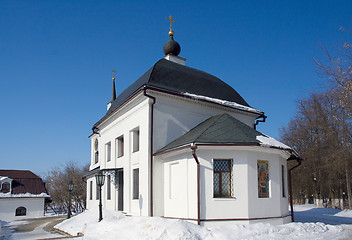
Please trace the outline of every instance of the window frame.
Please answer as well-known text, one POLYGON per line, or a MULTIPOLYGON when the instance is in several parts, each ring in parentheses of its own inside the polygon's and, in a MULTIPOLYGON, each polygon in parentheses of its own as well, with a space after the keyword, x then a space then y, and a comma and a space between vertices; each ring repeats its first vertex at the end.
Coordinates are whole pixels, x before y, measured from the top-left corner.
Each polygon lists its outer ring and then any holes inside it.
POLYGON ((90 187, 89 200, 93 200, 93 181, 90 181, 90 187))
POLYGON ((139 168, 135 168, 134 170, 133 168, 133 172, 132 176, 133 174, 132 185, 133 186, 132 193, 132 199, 134 200, 138 200, 139 198, 139 168))
POLYGON ((26 216, 27 214, 27 208, 22 206, 18 207, 17 207, 15 211, 15 216, 26 216))
POLYGON ((108 174, 107 177, 107 184, 106 182, 107 186, 107 195, 106 193, 107 197, 107 200, 111 200, 111 175, 108 174))
POLYGON ((271 192, 271 180, 270 175, 271 177, 270 168, 271 168, 269 160, 259 160, 258 158, 257 163, 257 174, 258 194, 258 199, 268 199, 272 197, 271 192), (263 189, 265 189, 266 187, 266 192, 263 193, 263 189), (265 185, 264 187, 264 183, 265 181, 265 185))
POLYGON ((213 198, 217 198, 216 199, 220 198, 224 198, 228 199, 230 198, 234 198, 233 178, 233 167, 234 169, 233 163, 233 159, 224 159, 216 158, 218 159, 213 159, 213 198), (224 186, 222 182, 222 173, 228 173, 230 174, 230 178, 228 184, 227 182, 227 186, 229 189, 229 194, 227 195, 223 195, 222 193, 222 189, 224 189, 224 186), (229 171, 215 171, 215 163, 220 161, 228 161, 229 167, 229 171), (218 174, 219 174, 219 181, 218 185, 219 193, 218 195, 215 195, 215 193, 214 189, 216 185, 215 184, 215 175, 218 174))
POLYGON ((11 191, 11 184, 8 182, 3 182, 1 185, 1 192, 3 193, 7 193, 11 191), (5 186, 7 187, 4 187, 5 186))
POLYGON ((97 183, 96 185, 95 183, 96 187, 96 200, 99 200, 100 198, 100 189, 97 183))
POLYGON ((137 128, 136 128, 131 131, 132 139, 132 153, 138 152, 140 149, 140 130, 138 126, 137 128))
POLYGON ((98 139, 95 139, 93 144, 94 154, 94 164, 97 164, 99 161, 99 149, 98 151, 99 147, 99 143, 98 139))
POLYGON ((285 182, 286 184, 285 178, 286 174, 285 173, 285 167, 282 163, 281 168, 281 177, 282 193, 282 198, 286 198, 287 197, 286 194, 286 189, 285 185, 286 187, 285 182))
POLYGON ((111 142, 109 142, 105 144, 105 152, 106 162, 110 162, 111 160, 111 152, 112 154, 111 147, 111 142))
POLYGON ((124 156, 124 136, 123 134, 121 135, 115 139, 116 143, 115 142, 116 152, 116 158, 119 158, 124 156))
POLYGON ((95 151, 94 158, 94 162, 96 165, 99 161, 99 151, 95 151))

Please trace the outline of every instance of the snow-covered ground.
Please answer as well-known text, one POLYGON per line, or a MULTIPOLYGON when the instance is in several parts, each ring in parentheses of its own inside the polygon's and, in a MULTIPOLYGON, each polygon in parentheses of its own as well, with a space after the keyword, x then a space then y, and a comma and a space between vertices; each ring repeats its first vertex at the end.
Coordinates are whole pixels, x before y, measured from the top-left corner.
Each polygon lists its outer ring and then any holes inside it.
MULTIPOLYGON (((54 227, 72 234, 83 233, 84 237, 74 238, 87 240, 96 239, 143 239, 174 240, 178 239, 187 240, 215 240, 257 239, 307 239, 311 240, 326 239, 352 239, 352 211, 343 211, 335 209, 321 208, 311 205, 305 205, 301 206, 295 206, 295 216, 296 222, 283 225, 275 226, 268 224, 262 224, 240 225, 230 224, 217 227, 203 227, 181 220, 174 220, 155 217, 127 217, 118 212, 104 210, 103 215, 104 219, 98 223, 98 210, 96 209, 86 211, 62 222, 54 227)), ((23 234, 15 233, 11 235, 7 231, 7 235, 0 234, 0 239, 31 239, 28 234, 23 234)), ((38 228, 37 236, 50 237, 49 233, 41 236, 38 228)), ((11 222, 10 225, 21 224, 21 222, 11 222)))
POLYGON ((352 239, 352 225, 342 225, 342 219, 352 224, 351 211, 341 211, 332 209, 318 208, 312 205, 307 205, 303 206, 296 206, 296 220, 303 219, 305 221, 276 226, 261 223, 248 225, 224 225, 220 227, 201 227, 197 225, 180 220, 173 220, 156 217, 126 217, 120 213, 104 210, 103 215, 104 219, 100 222, 97 221, 98 217, 98 209, 89 210, 57 225, 56 227, 73 235, 75 235, 80 232, 84 234, 83 239, 157 239, 162 240, 177 239, 212 240, 219 239, 223 240, 232 239, 304 239, 352 239), (314 222, 306 222, 309 218, 309 216, 316 220, 320 217, 322 221, 314 222), (328 220, 332 223, 329 224, 322 223, 328 220), (334 220, 339 222, 333 223, 334 220))

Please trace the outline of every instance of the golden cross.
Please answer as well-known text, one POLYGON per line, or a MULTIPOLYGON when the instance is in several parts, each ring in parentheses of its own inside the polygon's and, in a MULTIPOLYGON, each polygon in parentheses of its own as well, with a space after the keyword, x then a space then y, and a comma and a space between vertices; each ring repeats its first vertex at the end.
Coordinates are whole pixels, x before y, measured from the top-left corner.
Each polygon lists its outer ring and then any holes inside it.
POLYGON ((169 18, 165 18, 170 21, 170 30, 172 30, 172 22, 177 22, 172 18, 171 14, 169 18))
POLYGON ((116 73, 115 69, 112 70, 113 74, 113 79, 115 79, 115 73, 116 73))
POLYGON ((171 14, 169 18, 165 18, 170 21, 170 30, 169 35, 172 36, 173 36, 172 23, 173 22, 177 22, 172 18, 171 14))

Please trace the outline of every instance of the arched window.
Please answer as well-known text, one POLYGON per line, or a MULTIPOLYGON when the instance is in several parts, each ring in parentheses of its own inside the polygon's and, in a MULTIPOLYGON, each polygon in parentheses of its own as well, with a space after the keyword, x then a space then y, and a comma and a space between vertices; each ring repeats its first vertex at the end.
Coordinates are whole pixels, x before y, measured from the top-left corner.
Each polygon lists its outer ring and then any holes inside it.
POLYGON ((2 189, 0 190, 4 193, 6 193, 10 191, 10 183, 6 182, 2 184, 2 189))
POLYGON ((26 214, 26 208, 24 207, 18 207, 16 210, 15 216, 25 216, 26 214))

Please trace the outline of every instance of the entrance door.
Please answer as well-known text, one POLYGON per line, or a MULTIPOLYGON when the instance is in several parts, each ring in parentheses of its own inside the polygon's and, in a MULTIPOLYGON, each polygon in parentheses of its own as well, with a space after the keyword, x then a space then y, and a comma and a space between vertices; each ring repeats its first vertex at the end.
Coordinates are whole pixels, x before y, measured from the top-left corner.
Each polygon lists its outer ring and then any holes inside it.
POLYGON ((118 211, 123 211, 123 194, 124 190, 123 185, 124 187, 123 180, 123 169, 119 169, 118 172, 118 211))

